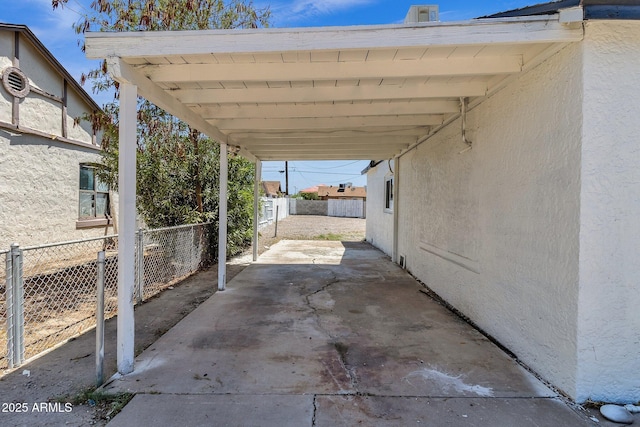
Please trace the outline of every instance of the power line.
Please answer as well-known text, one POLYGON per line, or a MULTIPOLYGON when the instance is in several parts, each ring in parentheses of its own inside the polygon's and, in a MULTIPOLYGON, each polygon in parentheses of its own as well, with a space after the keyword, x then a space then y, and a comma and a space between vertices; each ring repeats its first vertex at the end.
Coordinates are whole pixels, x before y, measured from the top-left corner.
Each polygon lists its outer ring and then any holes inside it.
POLYGON ((295 169, 294 171, 298 172, 309 173, 320 175, 331 175, 352 176, 359 176, 362 174, 358 173, 349 173, 329 172, 324 172, 312 171, 295 169))
POLYGON ((363 160, 357 160, 343 165, 339 165, 326 168, 313 167, 314 169, 325 170, 335 169, 344 167, 352 165, 356 163, 363 162, 363 160))

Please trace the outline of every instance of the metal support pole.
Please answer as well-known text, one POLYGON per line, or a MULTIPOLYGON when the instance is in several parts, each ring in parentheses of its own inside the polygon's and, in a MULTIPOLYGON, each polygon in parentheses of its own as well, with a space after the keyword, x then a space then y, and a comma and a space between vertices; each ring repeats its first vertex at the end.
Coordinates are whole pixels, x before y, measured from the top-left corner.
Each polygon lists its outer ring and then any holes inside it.
POLYGON ((10 367, 16 367, 20 365, 24 362, 25 355, 24 336, 24 294, 23 271, 23 253, 18 244, 11 244, 11 251, 9 255, 11 259, 11 293, 10 291, 11 302, 8 315, 12 316, 11 325, 12 330, 11 335, 11 353, 12 357, 10 362, 14 365, 10 367))
POLYGON ((139 228, 136 234, 136 300, 139 305, 143 301, 144 293, 144 238, 143 229, 139 228))
POLYGON ((6 347, 7 355, 7 359, 9 368, 13 368, 14 354, 14 325, 13 306, 14 302, 13 293, 13 270, 12 263, 13 259, 12 255, 13 251, 13 245, 11 251, 6 254, 6 311, 7 349, 6 347))
POLYGON ((274 237, 277 237, 278 223, 279 210, 279 206, 280 205, 276 204, 276 208, 275 223, 275 233, 274 237))
POLYGON ((219 226, 219 232, 218 276, 218 290, 223 291, 226 287, 226 260, 227 254, 226 250, 227 238, 227 208, 228 190, 227 186, 228 176, 228 163, 227 144, 223 142, 220 146, 220 175, 219 226))
POLYGON ((289 178, 288 161, 285 161, 285 195, 289 196, 289 178))
POLYGON ((104 361, 104 299, 105 277, 105 251, 99 251, 97 257, 97 298, 96 321, 96 387, 100 387, 104 381, 103 373, 104 361))
POLYGON ((259 201, 260 196, 259 187, 261 180, 261 175, 262 163, 260 160, 256 160, 255 167, 254 192, 254 213, 253 236, 253 262, 257 261, 258 257, 259 238, 259 234, 258 230, 260 217, 259 212, 259 201))

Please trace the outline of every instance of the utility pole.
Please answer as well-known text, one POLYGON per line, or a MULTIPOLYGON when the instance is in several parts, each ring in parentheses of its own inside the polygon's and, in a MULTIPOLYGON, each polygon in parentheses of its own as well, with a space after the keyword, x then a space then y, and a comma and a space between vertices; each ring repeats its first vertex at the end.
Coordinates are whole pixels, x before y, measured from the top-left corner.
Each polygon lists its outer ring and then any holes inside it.
POLYGON ((285 188, 285 195, 289 196, 289 182, 288 165, 288 161, 285 161, 285 188))

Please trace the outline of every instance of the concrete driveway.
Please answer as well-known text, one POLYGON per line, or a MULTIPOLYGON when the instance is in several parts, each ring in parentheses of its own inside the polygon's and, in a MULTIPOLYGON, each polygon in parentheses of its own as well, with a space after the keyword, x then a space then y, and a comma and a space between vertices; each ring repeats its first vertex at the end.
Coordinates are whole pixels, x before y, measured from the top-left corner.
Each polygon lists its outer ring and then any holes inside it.
POLYGON ((379 251, 365 243, 313 241, 281 241, 233 279, 224 292, 218 292, 137 357, 135 373, 112 381, 104 388, 111 392, 128 391, 137 395, 108 426, 152 425, 157 426, 423 426, 581 426, 593 424, 587 417, 564 404, 558 396, 477 331, 423 293, 421 285, 379 251))

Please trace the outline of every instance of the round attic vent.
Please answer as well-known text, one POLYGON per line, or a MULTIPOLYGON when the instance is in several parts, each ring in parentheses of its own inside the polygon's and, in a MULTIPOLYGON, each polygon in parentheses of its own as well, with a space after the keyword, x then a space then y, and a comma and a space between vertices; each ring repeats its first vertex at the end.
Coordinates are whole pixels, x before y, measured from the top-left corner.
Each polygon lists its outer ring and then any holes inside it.
POLYGON ((23 98, 26 97, 30 90, 29 81, 26 75, 19 69, 15 67, 8 67, 3 71, 2 78, 2 82, 5 89, 12 95, 19 98, 23 98))

